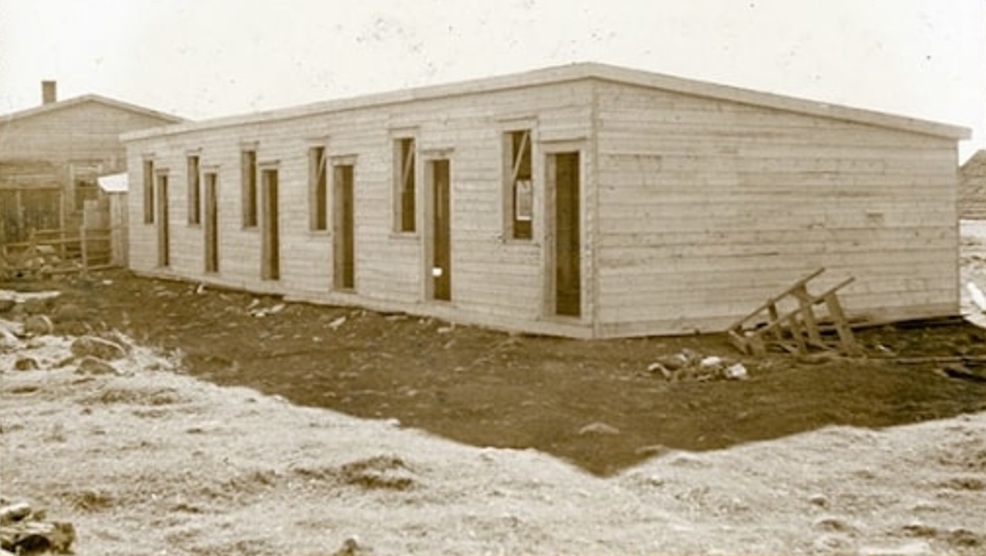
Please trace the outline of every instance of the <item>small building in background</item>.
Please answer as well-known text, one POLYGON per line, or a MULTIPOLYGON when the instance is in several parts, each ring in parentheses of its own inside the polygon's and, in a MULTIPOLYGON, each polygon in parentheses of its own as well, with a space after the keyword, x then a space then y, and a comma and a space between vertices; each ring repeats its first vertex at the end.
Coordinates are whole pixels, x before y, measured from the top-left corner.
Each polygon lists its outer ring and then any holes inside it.
POLYGON ((856 278, 840 295, 851 317, 874 322, 958 314, 957 142, 970 132, 954 126, 598 64, 586 63, 447 85, 432 86, 126 134, 130 181, 130 267, 138 272, 283 295, 295 299, 397 311, 526 332, 597 338, 722 330, 772 296, 822 266, 833 281, 856 278))
POLYGON ((181 122, 181 118, 97 95, 86 95, 62 101, 57 100, 55 81, 44 81, 42 85, 42 105, 33 108, 0 116, 0 246, 26 241, 32 230, 36 232, 58 230, 60 236, 76 233, 83 222, 85 201, 98 199, 97 176, 124 171, 126 167, 125 148, 119 139, 119 134, 181 122))
POLYGON ((126 172, 97 177, 97 181, 101 193, 95 204, 98 208, 95 217, 103 220, 104 227, 110 229, 110 263, 114 266, 126 267, 128 263, 128 227, 129 223, 128 204, 129 180, 126 172))
POLYGON ((961 219, 978 220, 986 220, 986 150, 980 150, 962 165, 959 171, 960 187, 960 215, 961 219))

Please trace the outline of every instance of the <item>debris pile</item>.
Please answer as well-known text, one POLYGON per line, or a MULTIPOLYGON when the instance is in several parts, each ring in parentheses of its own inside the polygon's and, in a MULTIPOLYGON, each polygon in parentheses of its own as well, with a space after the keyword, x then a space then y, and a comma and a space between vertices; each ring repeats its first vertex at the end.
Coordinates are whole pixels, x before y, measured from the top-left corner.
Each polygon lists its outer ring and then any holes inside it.
POLYGON ((49 245, 41 245, 31 244, 19 254, 3 253, 4 264, 0 265, 3 270, 2 277, 10 279, 34 279, 51 277, 55 270, 62 268, 67 264, 72 264, 71 261, 62 261, 54 247, 49 245))
POLYGON ((662 357, 648 366, 647 371, 653 375, 659 375, 670 382, 687 381, 742 380, 748 379, 748 370, 742 363, 714 355, 704 356, 692 350, 685 348, 678 353, 670 356, 662 357))
POLYGON ((43 335, 55 333, 71 335, 81 335, 90 331, 91 327, 86 320, 86 311, 72 303, 58 303, 60 293, 56 291, 28 292, 16 292, 8 290, 0 290, 0 314, 4 318, 22 323, 24 333, 28 335, 43 335))
POLYGON ((4 499, 0 499, 0 547, 5 553, 23 555, 53 552, 62 554, 69 553, 76 536, 74 526, 68 522, 58 522, 46 520, 45 510, 36 509, 26 502, 9 503, 4 499))
POLYGON ((249 314, 258 318, 263 318, 269 315, 277 314, 284 310, 287 304, 279 303, 269 307, 261 307, 261 300, 254 298, 251 303, 246 309, 249 314))
MULTIPOLYGON (((84 375, 130 375, 138 369, 161 368, 162 358, 151 349, 136 346, 130 338, 116 331, 95 332, 87 320, 86 311, 71 302, 59 302, 58 292, 23 293, 0 290, 0 372, 43 370, 74 366, 76 373, 84 375)), ((176 360, 163 366, 177 367, 181 362, 176 360)))

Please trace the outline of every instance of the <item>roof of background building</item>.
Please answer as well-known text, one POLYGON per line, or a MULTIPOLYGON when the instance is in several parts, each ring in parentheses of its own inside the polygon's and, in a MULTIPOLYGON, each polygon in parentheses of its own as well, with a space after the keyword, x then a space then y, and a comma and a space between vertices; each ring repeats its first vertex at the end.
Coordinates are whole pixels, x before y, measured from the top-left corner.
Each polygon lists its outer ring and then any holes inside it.
POLYGON ((89 103, 95 103, 163 120, 170 123, 181 123, 187 120, 176 116, 95 94, 89 94, 45 104, 31 108, 3 115, 0 115, 0 124, 28 118, 89 103))

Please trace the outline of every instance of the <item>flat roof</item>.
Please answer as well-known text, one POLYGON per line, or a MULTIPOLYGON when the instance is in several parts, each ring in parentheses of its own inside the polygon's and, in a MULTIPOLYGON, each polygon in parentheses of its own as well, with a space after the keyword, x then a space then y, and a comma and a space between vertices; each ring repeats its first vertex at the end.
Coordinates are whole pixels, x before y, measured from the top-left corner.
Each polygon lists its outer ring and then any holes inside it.
POLYGON ((780 110, 848 121, 957 140, 971 138, 971 131, 967 128, 919 119, 705 82, 592 62, 584 62, 500 76, 465 81, 449 84, 435 85, 322 102, 275 110, 172 125, 161 128, 134 131, 121 135, 123 142, 201 130, 286 120, 318 114, 447 97, 467 95, 588 79, 595 79, 780 110))

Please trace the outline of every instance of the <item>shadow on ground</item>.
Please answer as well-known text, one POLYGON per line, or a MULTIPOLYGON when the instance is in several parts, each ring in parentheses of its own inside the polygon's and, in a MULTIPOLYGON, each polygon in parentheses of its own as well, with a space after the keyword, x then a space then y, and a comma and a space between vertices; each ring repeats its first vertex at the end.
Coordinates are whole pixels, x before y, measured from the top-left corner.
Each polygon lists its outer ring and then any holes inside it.
MULTIPOLYGON (((184 351, 190 373, 220 384, 249 386, 303 405, 322 407, 365 418, 395 418, 405 425, 471 445, 539 449, 599 475, 608 475, 672 449, 707 450, 794 434, 833 424, 880 428, 986 409, 986 384, 941 375, 942 362, 909 363, 869 360, 804 363, 783 355, 743 360, 751 376, 745 381, 669 382, 646 371, 650 362, 686 347, 705 355, 738 356, 722 337, 712 336, 598 341, 590 342, 539 337, 518 336, 401 315, 387 315, 354 309, 281 303, 278 299, 228 291, 200 290, 193 284, 152 280, 114 271, 87 281, 64 281, 42 285, 64 291, 58 303, 75 303, 84 309, 88 328, 120 328, 144 343, 184 351)), ((917 357, 986 356, 986 330, 950 322, 933 326, 885 327, 860 332, 859 338, 871 354, 917 357)))

